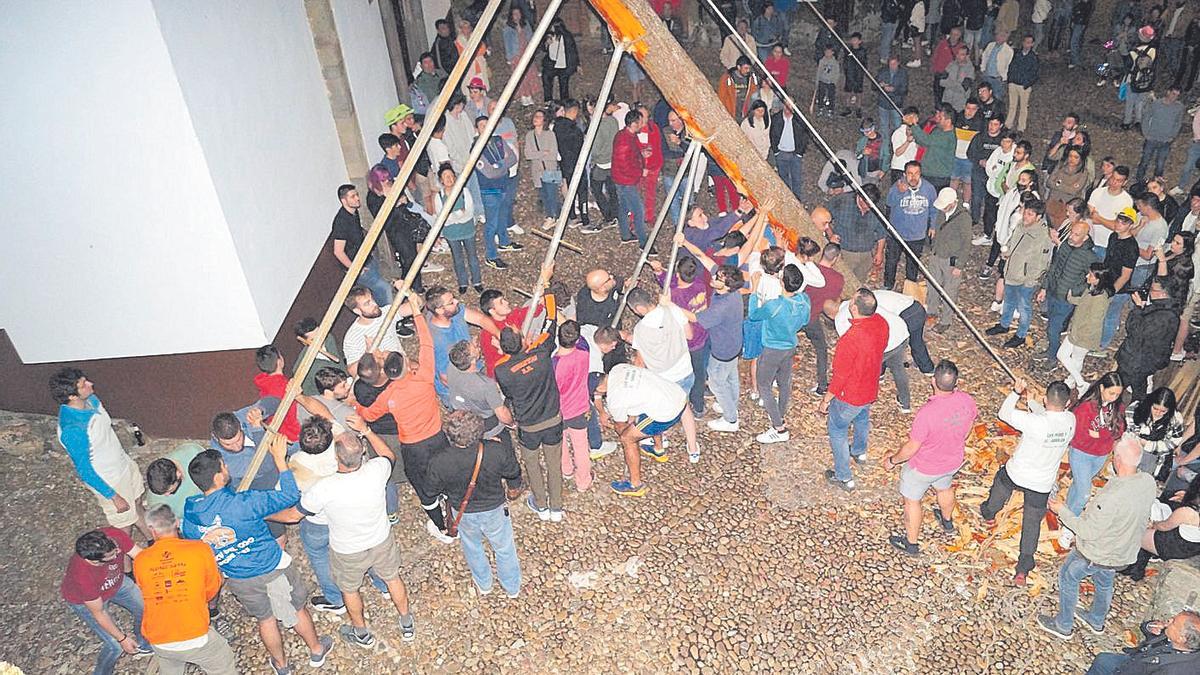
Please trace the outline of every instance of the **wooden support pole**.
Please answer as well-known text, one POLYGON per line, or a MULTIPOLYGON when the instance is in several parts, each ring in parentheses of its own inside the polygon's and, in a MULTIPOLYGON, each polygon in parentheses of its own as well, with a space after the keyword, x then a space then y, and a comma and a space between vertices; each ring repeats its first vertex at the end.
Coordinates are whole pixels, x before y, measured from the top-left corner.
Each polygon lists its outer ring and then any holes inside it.
POLYGON ((691 192, 691 187, 695 182, 695 175, 699 162, 693 162, 688 172, 687 184, 690 188, 683 193, 681 206, 672 242, 671 252, 663 283, 663 292, 669 292, 670 285, 675 269, 678 257, 679 244, 674 240, 683 232, 684 226, 688 219, 688 214, 691 192))
MULTIPOLYGON (((469 178, 500 121, 534 55, 542 41, 563 0, 551 0, 520 57, 496 102, 494 113, 489 116, 483 131, 476 139, 464 164, 464 171, 458 176, 445 197, 443 205, 397 292, 397 300, 409 294, 414 279, 432 249, 469 178)), ((393 302, 372 344, 372 349, 378 349, 387 330, 391 329, 400 306, 400 302, 393 302)), ((426 126, 432 128, 434 123, 430 122, 426 126)))
MULTIPOLYGON (((771 221, 779 240, 792 248, 800 234, 823 242, 823 232, 813 224, 807 211, 773 169, 747 141, 744 133, 714 93, 713 86, 670 32, 647 0, 588 0, 607 23, 614 38, 630 41, 629 50, 696 137, 705 139, 705 150, 740 190, 758 203, 770 197, 776 202, 771 221)), ((859 280, 843 263, 838 269, 843 272, 848 288, 858 288, 859 280)))
MULTIPOLYGON (((698 158, 703 146, 699 141, 693 139, 690 143, 670 188, 658 212, 654 226, 639 254, 639 258, 629 279, 634 280, 638 278, 648 259, 649 248, 654 243, 669 212, 669 208, 682 184, 685 176, 689 174, 688 168, 698 164, 698 158)), ((614 328, 618 326, 625 306, 624 297, 627 293, 619 289, 621 296, 610 325, 614 328)), ((689 182, 686 190, 691 190, 695 183, 689 182)))
MULTIPOLYGON (((584 251, 582 248, 564 239, 559 239, 556 243, 560 246, 578 254, 583 255, 584 251)), ((530 232, 535 236, 544 240, 554 243, 553 235, 551 233, 537 229, 531 229, 530 232)))
MULTIPOLYGON (((365 233, 363 242, 332 299, 309 345, 302 354, 282 400, 264 436, 264 440, 256 450, 245 475, 237 487, 238 492, 248 489, 263 461, 271 443, 284 442, 279 430, 288 410, 300 393, 301 385, 331 329, 339 311, 383 231, 384 226, 403 190, 395 189, 386 198, 370 227, 365 233)), ((396 185, 404 186, 410 178, 432 135, 434 126, 431 122, 422 128, 396 178, 396 185)), ((442 114, 452 94, 456 90, 471 59, 460 59, 449 75, 441 93, 426 115, 433 121, 442 114)), ((502 0, 490 0, 468 42, 468 53, 474 53, 500 6, 502 0)))
MULTIPOLYGON (((616 43, 606 73, 597 97, 594 112, 590 121, 573 171, 568 186, 541 269, 545 270, 553 263, 564 232, 578 190, 583 180, 587 163, 584 158, 589 157, 596 138, 606 103, 611 91, 620 62, 626 50, 626 44, 616 43)), ((540 278, 534 285, 532 294, 533 302, 531 311, 527 312, 522 327, 523 334, 531 335, 537 305, 540 301, 544 290, 543 283, 549 280, 540 278)), ((582 250, 577 249, 578 253, 583 254, 582 250)))

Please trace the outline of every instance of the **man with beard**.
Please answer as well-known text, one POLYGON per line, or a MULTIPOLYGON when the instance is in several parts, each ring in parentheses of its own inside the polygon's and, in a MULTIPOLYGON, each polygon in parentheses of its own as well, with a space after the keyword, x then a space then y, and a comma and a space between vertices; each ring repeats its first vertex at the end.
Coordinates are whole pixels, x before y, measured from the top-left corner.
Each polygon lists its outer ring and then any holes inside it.
MULTIPOLYGON (((370 289, 362 286, 355 286, 349 292, 344 303, 345 307, 356 315, 356 319, 349 327, 343 339, 343 352, 346 358, 347 371, 353 376, 357 376, 357 364, 364 354, 370 351, 371 344, 378 332, 391 305, 380 307, 374 298, 370 289)), ((380 350, 387 352, 397 352, 401 350, 396 330, 386 330, 379 346, 380 350)), ((399 309, 398 316, 411 316, 411 309, 406 306, 399 309)))
POLYGON ((498 335, 498 331, 492 320, 477 309, 464 306, 456 295, 446 287, 436 286, 427 290, 425 294, 426 313, 433 338, 435 359, 435 388, 442 403, 450 408, 449 393, 446 381, 447 371, 450 365, 449 355, 451 346, 462 340, 468 340, 470 336, 468 325, 474 326, 493 335, 498 335))

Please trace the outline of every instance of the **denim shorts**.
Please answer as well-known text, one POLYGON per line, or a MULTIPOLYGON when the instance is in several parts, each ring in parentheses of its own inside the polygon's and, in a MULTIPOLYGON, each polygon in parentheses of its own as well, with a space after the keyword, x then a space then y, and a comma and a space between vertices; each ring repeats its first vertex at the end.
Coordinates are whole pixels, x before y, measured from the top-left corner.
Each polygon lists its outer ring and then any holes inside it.
POLYGON ((968 159, 955 158, 952 174, 952 179, 963 180, 970 180, 972 173, 972 162, 968 159))

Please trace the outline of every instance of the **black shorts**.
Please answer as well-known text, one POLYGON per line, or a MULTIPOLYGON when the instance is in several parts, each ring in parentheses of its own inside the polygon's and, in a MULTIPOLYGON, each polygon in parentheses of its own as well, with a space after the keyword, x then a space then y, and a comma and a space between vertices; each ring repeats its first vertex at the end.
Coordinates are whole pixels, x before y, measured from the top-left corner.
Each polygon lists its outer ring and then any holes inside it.
POLYGON ((534 450, 542 446, 560 445, 562 441, 563 427, 561 422, 545 429, 531 432, 521 428, 518 429, 518 439, 521 445, 527 449, 534 450))
POLYGON ((1200 555, 1200 543, 1188 541, 1180 536, 1178 529, 1164 531, 1156 531, 1154 535, 1154 542, 1158 557, 1163 560, 1185 559, 1200 555))

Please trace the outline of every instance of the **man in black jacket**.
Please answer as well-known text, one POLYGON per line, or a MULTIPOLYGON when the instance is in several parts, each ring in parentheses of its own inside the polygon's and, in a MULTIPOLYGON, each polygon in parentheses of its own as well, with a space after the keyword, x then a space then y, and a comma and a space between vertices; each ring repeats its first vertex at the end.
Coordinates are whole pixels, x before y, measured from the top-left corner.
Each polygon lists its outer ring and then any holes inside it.
POLYGON ((493 574, 484 549, 484 539, 491 545, 496 561, 496 575, 509 598, 517 598, 520 589, 521 573, 514 540, 510 513, 506 501, 519 495, 522 487, 521 470, 514 455, 498 440, 483 440, 483 419, 465 410, 457 410, 444 417, 443 429, 450 446, 431 458, 427 472, 427 484, 430 490, 445 496, 452 510, 451 518, 461 518, 458 527, 459 540, 474 582, 481 595, 489 594, 493 587, 493 574), (463 507, 477 462, 479 466, 474 489, 463 507))
POLYGON ((1008 109, 1006 118, 1013 129, 1024 134, 1026 128, 1032 87, 1038 83, 1040 78, 1040 62, 1034 50, 1034 37, 1027 33, 1023 38, 1021 48, 1013 57, 1008 70, 1008 109))
POLYGON ((789 106, 785 106, 771 117, 769 133, 770 141, 770 151, 775 158, 777 171, 781 179, 793 193, 797 200, 801 200, 802 182, 802 161, 807 145, 809 137, 808 131, 798 117, 796 117, 789 106))
MULTIPOLYGON (((563 102, 563 115, 554 119, 553 128, 560 158, 560 169, 563 176, 571 176, 576 168, 585 135, 577 122, 579 111, 579 103, 571 98, 563 102)), ((588 207, 588 182, 586 178, 580 182, 572 209, 571 219, 573 224, 581 224, 585 227, 589 226, 588 207)))
POLYGON ((1125 338, 1116 354, 1118 370, 1123 382, 1131 388, 1133 401, 1140 401, 1146 396, 1148 379, 1157 371, 1169 365, 1169 359, 1180 319, 1178 309, 1166 290, 1167 277, 1154 277, 1151 282, 1148 293, 1135 292, 1131 298, 1136 307, 1128 314, 1125 338))
POLYGON ((1153 673, 1160 675, 1188 675, 1200 671, 1200 614, 1184 610, 1167 621, 1149 621, 1142 624, 1141 629, 1145 637, 1136 647, 1125 648, 1123 653, 1098 653, 1087 673, 1094 675, 1120 673, 1128 675, 1146 675, 1153 673))

